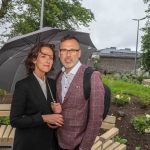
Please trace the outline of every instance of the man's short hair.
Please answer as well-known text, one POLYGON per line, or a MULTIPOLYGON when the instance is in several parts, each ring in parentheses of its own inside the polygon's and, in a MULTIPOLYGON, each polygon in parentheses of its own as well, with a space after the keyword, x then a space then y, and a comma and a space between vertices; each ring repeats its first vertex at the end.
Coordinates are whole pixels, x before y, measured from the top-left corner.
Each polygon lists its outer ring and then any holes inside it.
POLYGON ((67 40, 75 40, 79 43, 80 43, 77 37, 76 37, 72 35, 69 35, 69 34, 65 36, 61 39, 60 43, 61 43, 67 40))

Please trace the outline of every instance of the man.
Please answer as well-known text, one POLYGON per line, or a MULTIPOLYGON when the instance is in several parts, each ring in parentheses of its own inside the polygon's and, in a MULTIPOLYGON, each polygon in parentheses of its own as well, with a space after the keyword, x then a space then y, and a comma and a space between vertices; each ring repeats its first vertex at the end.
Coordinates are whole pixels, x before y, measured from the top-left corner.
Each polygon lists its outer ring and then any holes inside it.
POLYGON ((66 36, 61 40, 60 45, 60 50, 59 54, 60 60, 63 65, 62 72, 57 79, 57 102, 61 103, 62 109, 62 114, 64 118, 64 125, 58 129, 58 133, 57 131, 59 145, 62 150, 90 150, 99 131, 100 126, 102 122, 103 111, 104 107, 104 90, 103 85, 100 79, 100 74, 96 71, 92 74, 91 81, 91 87, 90 100, 88 101, 85 99, 83 89, 83 78, 84 72, 87 67, 80 62, 81 51, 80 46, 78 39, 72 36, 66 36))

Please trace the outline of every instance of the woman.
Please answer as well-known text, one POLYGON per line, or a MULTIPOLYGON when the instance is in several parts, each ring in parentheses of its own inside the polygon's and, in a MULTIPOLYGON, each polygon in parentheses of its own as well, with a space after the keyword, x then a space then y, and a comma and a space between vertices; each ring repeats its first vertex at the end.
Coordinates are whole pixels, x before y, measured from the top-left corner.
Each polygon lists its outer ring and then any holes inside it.
POLYGON ((53 64, 54 58, 54 47, 52 44, 40 43, 33 47, 26 60, 26 67, 29 74, 26 78, 16 83, 15 89, 12 102, 10 116, 10 121, 12 126, 16 128, 16 131, 14 141, 13 149, 16 150, 57 150, 57 143, 55 138, 54 129, 63 125, 63 119, 62 115, 58 114, 52 114, 52 110, 50 104, 55 96, 55 84, 54 80, 46 78, 46 74, 51 70, 53 64))

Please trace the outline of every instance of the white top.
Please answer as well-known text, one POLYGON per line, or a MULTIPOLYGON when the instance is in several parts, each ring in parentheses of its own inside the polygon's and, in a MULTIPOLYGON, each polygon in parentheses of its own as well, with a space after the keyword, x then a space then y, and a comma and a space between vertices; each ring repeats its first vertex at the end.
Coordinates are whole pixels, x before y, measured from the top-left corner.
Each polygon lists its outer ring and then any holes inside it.
POLYGON ((66 74, 65 69, 66 68, 62 67, 62 71, 63 73, 61 82, 62 90, 62 103, 64 100, 64 98, 66 94, 73 79, 81 65, 81 63, 79 60, 78 63, 73 67, 69 73, 67 73, 66 74))
POLYGON ((38 81, 42 90, 44 94, 46 99, 47 99, 47 94, 46 81, 44 76, 44 80, 40 79, 36 74, 37 73, 33 72, 34 75, 38 81))

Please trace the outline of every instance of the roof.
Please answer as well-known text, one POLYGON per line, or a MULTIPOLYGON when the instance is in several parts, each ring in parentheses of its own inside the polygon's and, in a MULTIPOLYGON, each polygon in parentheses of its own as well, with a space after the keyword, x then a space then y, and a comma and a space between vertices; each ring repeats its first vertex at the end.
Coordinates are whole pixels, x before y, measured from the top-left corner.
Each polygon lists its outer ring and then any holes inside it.
MULTIPOLYGON (((109 47, 111 48, 107 48, 99 50, 93 53, 94 55, 98 55, 104 57, 125 57, 128 58, 126 57, 131 58, 135 58, 136 52, 137 51, 131 51, 131 49, 129 48, 122 49, 118 49, 115 47, 109 47)), ((140 57, 140 53, 137 53, 137 57, 140 57)))

